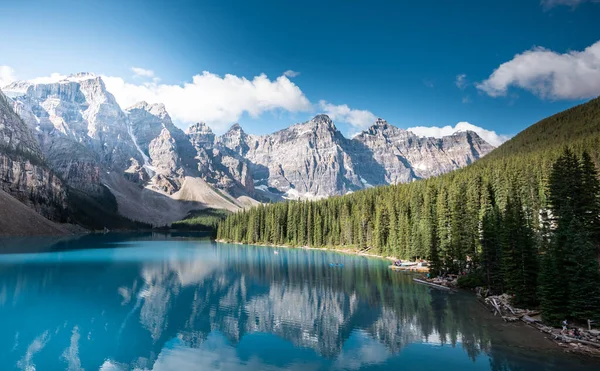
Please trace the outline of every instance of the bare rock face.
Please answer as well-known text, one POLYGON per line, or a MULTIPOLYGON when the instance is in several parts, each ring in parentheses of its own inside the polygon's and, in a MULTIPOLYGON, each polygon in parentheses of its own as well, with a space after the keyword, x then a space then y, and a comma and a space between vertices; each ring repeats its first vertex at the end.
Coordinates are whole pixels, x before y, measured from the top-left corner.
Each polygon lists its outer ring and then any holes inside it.
POLYGON ((413 133, 390 125, 384 120, 378 119, 375 124, 355 137, 353 141, 361 143, 369 151, 371 156, 383 167, 383 179, 379 178, 381 174, 372 174, 368 168, 361 168, 361 175, 374 184, 388 184, 405 183, 417 179, 421 179, 439 175, 468 165, 491 151, 494 148, 473 132, 461 132, 441 138, 433 138, 419 137, 413 133))
POLYGON ((290 198, 316 198, 345 193, 361 188, 360 178, 356 173, 352 159, 345 149, 348 141, 337 129, 329 117, 325 115, 319 115, 305 123, 295 125, 267 136, 257 136, 247 135, 236 125, 227 133, 216 141, 238 154, 242 155, 250 162, 256 187, 263 190, 278 192, 290 198))
POLYGON ((126 169, 130 158, 139 156, 127 130, 127 117, 116 102, 114 96, 108 92, 101 78, 91 74, 82 73, 72 75, 61 81, 45 84, 34 84, 26 82, 16 82, 4 88, 14 97, 16 110, 36 132, 43 154, 48 158, 50 166, 73 187, 92 193, 99 192, 101 187, 99 174, 101 170, 122 172, 126 169))
POLYGON ((249 149, 249 141, 254 138, 247 135, 243 130, 239 124, 234 124, 228 131, 217 139, 217 144, 221 147, 227 148, 242 157, 246 155, 249 149))
POLYGON ((153 179, 154 183, 154 187, 163 192, 164 193, 171 195, 177 192, 181 187, 183 183, 183 179, 177 178, 168 177, 161 174, 157 174, 153 179))
MULTIPOLYGON (((134 191, 159 192, 164 197, 196 193, 184 185, 186 178, 191 189, 201 183, 204 193, 217 188, 235 197, 249 197, 260 200, 311 199, 344 194, 377 185, 404 183, 445 173, 472 163, 494 149, 474 132, 462 132, 439 139, 421 137, 379 119, 368 129, 351 139, 344 138, 327 115, 318 115, 306 122, 297 124, 269 135, 260 136, 248 134, 236 123, 224 134, 217 137, 206 123, 196 123, 185 132, 174 125, 163 104, 141 102, 122 110, 100 77, 82 72, 54 83, 40 84, 18 81, 5 88, 13 99, 3 97, 0 115, 0 158, 2 188, 24 200, 39 199, 38 205, 54 204, 50 198, 61 200, 62 185, 54 173, 72 187, 92 195, 101 195, 104 189, 103 183, 110 183, 113 194, 123 195, 120 203, 134 191)), ((47 206, 38 206, 47 213, 53 213, 47 206)), ((127 210, 136 211, 130 201, 127 210)))
POLYGON ((63 211, 67 208, 66 191, 61 181, 46 165, 39 146, 31 130, 13 110, 11 101, 0 91, 0 188, 15 198, 34 209, 46 217, 55 220, 60 220, 63 216, 63 211))
POLYGON ((213 148, 215 140, 215 135, 212 131, 210 127, 205 123, 201 122, 190 126, 187 131, 187 134, 191 143, 197 148, 203 148, 208 150, 213 148))
MULTIPOLYGON (((345 138, 337 129, 329 117, 325 115, 318 115, 311 120, 265 136, 255 136, 247 134, 236 124, 224 135, 215 139, 215 147, 225 152, 238 161, 246 160, 255 186, 259 191, 285 198, 319 198, 346 193, 378 185, 404 183, 445 173, 467 165, 494 149, 474 132, 463 132, 439 139, 419 137, 413 133, 391 125, 379 118, 372 127, 351 139, 345 138)), ((233 177, 243 183, 243 172, 230 171, 233 177)), ((231 164, 221 156, 221 162, 231 168, 231 164)))
POLYGON ((144 184, 150 180, 149 176, 146 169, 134 158, 130 158, 130 164, 129 168, 125 170, 124 175, 126 179, 143 187, 144 184))
POLYGON ((245 139, 246 135, 239 125, 235 125, 231 130, 217 141, 215 136, 211 129, 204 123, 198 123, 188 128, 187 134, 197 153, 198 169, 203 179, 216 187, 224 190, 236 197, 244 195, 253 197, 255 192, 252 174, 249 163, 243 156, 245 149, 245 139), (230 147, 223 144, 223 142, 227 143, 230 147))
POLYGON ((180 181, 185 175, 185 171, 183 167, 182 162, 179 156, 178 149, 176 141, 171 134, 166 128, 163 128, 159 136, 151 141, 148 149, 152 163, 157 173, 163 177, 169 178, 176 186, 167 193, 171 194, 179 189, 180 181))
POLYGON ((130 107, 125 110, 129 121, 130 129, 130 135, 138 151, 144 160, 145 167, 152 172, 151 176, 160 175, 163 186, 157 186, 160 190, 169 189, 169 195, 179 190, 185 176, 199 176, 197 167, 196 150, 185 133, 174 125, 163 104, 149 104, 145 102, 141 102, 130 107), (166 178, 170 186, 164 186, 166 178))

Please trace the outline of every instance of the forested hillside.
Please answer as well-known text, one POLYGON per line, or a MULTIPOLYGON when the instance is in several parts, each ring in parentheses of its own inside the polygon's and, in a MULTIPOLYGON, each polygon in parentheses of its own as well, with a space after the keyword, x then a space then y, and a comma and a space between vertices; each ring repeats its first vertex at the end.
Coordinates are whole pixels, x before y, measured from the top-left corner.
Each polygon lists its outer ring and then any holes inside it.
MULTIPOLYGON (((578 166, 582 153, 590 154, 581 161, 583 169, 587 158, 588 172, 598 168, 600 156, 600 97, 543 120, 525 130, 481 160, 463 169, 438 177, 406 184, 374 188, 339 197, 311 202, 288 202, 261 206, 232 215, 219 225, 218 238, 237 242, 319 247, 366 249, 373 253, 407 259, 421 257, 433 260, 435 271, 462 272, 467 268, 469 259, 475 262, 468 266, 485 267, 487 273, 486 282, 500 290, 511 286, 508 278, 503 275, 511 264, 533 264, 535 277, 518 277, 533 284, 533 289, 523 293, 523 302, 537 302, 535 287, 540 257, 558 222, 553 219, 549 183, 553 165, 561 155, 571 158, 571 166, 578 166), (529 263, 523 251, 490 251, 489 246, 502 245, 504 249, 518 248, 529 243, 533 246, 533 257, 529 263), (511 255, 520 255, 520 260, 509 263, 511 255), (497 272, 498 278, 489 272, 497 272)), ((598 248, 598 235, 591 234, 592 242, 598 248)), ((598 194, 592 192, 592 202, 598 203, 598 194)), ((581 192, 588 191, 580 184, 581 192)))

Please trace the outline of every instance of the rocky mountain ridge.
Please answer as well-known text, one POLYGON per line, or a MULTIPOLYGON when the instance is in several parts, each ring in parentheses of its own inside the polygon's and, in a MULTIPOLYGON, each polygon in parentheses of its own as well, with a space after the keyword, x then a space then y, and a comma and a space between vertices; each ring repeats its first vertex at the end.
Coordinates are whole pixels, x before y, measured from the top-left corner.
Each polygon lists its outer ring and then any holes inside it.
POLYGON ((217 146, 228 148, 238 158, 248 161, 257 191, 271 198, 319 198, 347 193, 377 185, 404 183, 442 174, 470 164, 491 151, 493 147, 472 131, 460 132, 438 139, 418 136, 411 132, 393 126, 380 118, 368 129, 351 139, 344 137, 327 115, 317 115, 312 119, 268 135, 260 136, 246 134, 237 123, 224 135, 215 139, 217 146))
POLYGON ((0 189, 49 219, 60 220, 63 216, 64 211, 67 207, 65 188, 63 183, 50 169, 47 165, 39 145, 32 132, 18 115, 12 110, 9 99, 0 91, 0 189))
POLYGON ((100 77, 87 73, 80 73, 52 83, 16 82, 2 89, 12 98, 4 100, 20 117, 29 134, 27 141, 32 152, 44 158, 51 170, 70 187, 94 196, 102 195, 108 189, 116 198, 121 213, 133 219, 167 224, 175 219, 184 217, 191 207, 221 207, 234 210, 261 201, 277 201, 285 199, 311 199, 344 194, 373 186, 406 182, 441 174, 465 166, 486 154, 494 148, 473 132, 463 132, 439 139, 421 137, 379 119, 368 129, 351 139, 344 137, 329 117, 322 115, 268 135, 249 135, 236 123, 224 135, 216 136, 205 122, 192 125, 185 132, 175 125, 163 104, 141 102, 122 110, 100 77), (156 209, 136 208, 132 200, 158 205, 156 209), (185 207, 171 205, 171 201, 193 203, 185 207), (164 218, 148 217, 153 213, 169 215, 164 218), (166 201, 173 213, 163 212, 166 201))

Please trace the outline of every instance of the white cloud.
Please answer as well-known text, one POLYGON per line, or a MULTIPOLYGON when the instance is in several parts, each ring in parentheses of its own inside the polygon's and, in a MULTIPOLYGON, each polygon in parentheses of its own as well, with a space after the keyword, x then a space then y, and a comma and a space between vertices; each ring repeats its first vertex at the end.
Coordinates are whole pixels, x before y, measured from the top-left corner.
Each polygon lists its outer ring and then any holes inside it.
POLYGON ((525 89, 542 98, 559 99, 581 99, 594 97, 600 95, 600 40, 582 51, 573 51, 561 54, 539 47, 534 48, 517 55, 511 60, 502 64, 491 74, 487 80, 477 84, 477 88, 493 97, 505 96, 509 87, 514 86, 525 89))
POLYGON ((473 131, 475 132, 488 143, 496 147, 508 140, 510 136, 498 134, 494 131, 487 130, 471 124, 467 122, 459 122, 453 127, 449 125, 442 127, 425 127, 421 126, 408 128, 407 130, 412 132, 419 136, 440 138, 444 136, 448 136, 460 131, 473 131))
POLYGON ((310 111, 312 107, 309 101, 299 87, 292 82, 285 76, 281 76, 274 80, 270 80, 266 75, 262 74, 250 80, 246 78, 228 74, 223 77, 205 71, 201 74, 193 76, 192 81, 181 85, 158 84, 156 81, 138 84, 129 83, 118 77, 102 76, 108 89, 115 97, 120 105, 125 108, 142 100, 151 103, 164 103, 167 110, 173 119, 186 125, 203 120, 213 126, 215 130, 220 130, 238 120, 245 112, 252 117, 257 117, 264 112, 280 109, 286 110, 291 112, 310 111))
POLYGON ((9 84, 16 80, 15 70, 8 66, 0 65, 0 88, 4 87, 9 84))
POLYGON ((136 77, 154 77, 154 71, 152 70, 142 68, 138 67, 131 67, 131 69, 134 73, 136 77))
POLYGON ((335 105, 322 100, 319 103, 320 109, 324 111, 332 120, 346 123, 360 129, 365 129, 372 125, 377 118, 374 114, 367 110, 362 110, 352 109, 347 105, 335 105))
POLYGON ((32 79, 28 80, 29 82, 37 84, 49 84, 58 82, 63 80, 67 78, 68 77, 67 75, 63 75, 59 73, 53 73, 49 76, 43 77, 39 77, 32 79))
POLYGON ((462 90, 467 86, 466 76, 468 75, 464 74, 460 74, 456 76, 456 78, 455 83, 458 88, 462 90))
POLYGON ((472 102, 470 96, 468 95, 464 96, 462 99, 462 103, 467 104, 467 103, 471 103, 472 102))
POLYGON ((300 73, 300 72, 295 71, 291 70, 288 70, 284 72, 283 75, 291 78, 296 77, 301 74, 300 73))
POLYGON ((600 2, 600 0, 541 0, 541 4, 544 8, 545 9, 549 9, 557 6, 564 5, 574 8, 581 4, 582 3, 587 2, 591 2, 595 3, 600 2))
POLYGON ((333 369, 354 370, 371 367, 385 363, 392 355, 386 346, 370 337, 365 331, 358 331, 351 335, 352 341, 358 343, 358 347, 350 349, 343 349, 339 356, 335 359, 333 369))

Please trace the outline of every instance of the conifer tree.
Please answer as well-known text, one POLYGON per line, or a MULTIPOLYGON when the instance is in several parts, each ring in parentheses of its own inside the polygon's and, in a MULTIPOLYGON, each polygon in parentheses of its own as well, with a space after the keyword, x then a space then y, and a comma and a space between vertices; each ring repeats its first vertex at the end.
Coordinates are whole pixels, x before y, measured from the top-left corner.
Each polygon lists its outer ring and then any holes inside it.
POLYGON ((503 219, 502 250, 503 275, 504 279, 505 287, 509 292, 515 294, 515 304, 534 305, 537 303, 537 276, 538 272, 537 253, 532 231, 529 226, 524 213, 522 205, 517 196, 513 195, 509 197, 503 219))
POLYGON ((570 252, 567 259, 571 261, 572 270, 569 278, 570 282, 569 303, 569 313, 572 318, 583 320, 591 319, 594 320, 600 320, 600 273, 597 260, 596 248, 593 244, 589 234, 579 220, 573 219, 566 232, 567 236, 565 250, 570 252))
POLYGON ((502 218, 500 210, 495 201, 494 193, 490 184, 488 190, 489 204, 487 207, 482 220, 482 227, 481 244, 482 248, 481 265, 489 288, 494 292, 499 293, 503 293, 502 253, 502 218))
POLYGON ((580 201, 584 208, 583 215, 584 220, 583 221, 584 226, 588 232, 591 239, 595 242, 599 256, 600 254, 600 182, 596 168, 588 152, 584 151, 582 154, 580 162, 582 183, 582 193, 579 195, 582 201, 580 201))

